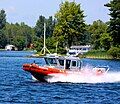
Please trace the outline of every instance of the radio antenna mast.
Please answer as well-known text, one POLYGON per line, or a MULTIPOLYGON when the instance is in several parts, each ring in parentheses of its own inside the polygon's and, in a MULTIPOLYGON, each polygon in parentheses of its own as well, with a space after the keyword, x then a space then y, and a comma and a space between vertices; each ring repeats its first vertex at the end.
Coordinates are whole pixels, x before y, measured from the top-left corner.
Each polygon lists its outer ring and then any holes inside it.
POLYGON ((46 24, 44 22, 44 45, 41 51, 41 55, 43 51, 43 55, 44 55, 46 54, 46 50, 49 54, 51 52, 47 49, 46 44, 46 40, 45 42, 46 38, 46 24))

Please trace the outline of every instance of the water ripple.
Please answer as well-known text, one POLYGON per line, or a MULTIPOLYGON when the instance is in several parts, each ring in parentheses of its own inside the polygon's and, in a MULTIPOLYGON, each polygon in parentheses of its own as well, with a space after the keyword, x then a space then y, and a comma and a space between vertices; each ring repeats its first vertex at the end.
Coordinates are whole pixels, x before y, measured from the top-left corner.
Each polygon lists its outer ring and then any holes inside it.
MULTIPOLYGON (((42 63, 42 59, 36 58, 16 57, 0 57, 1 62, 0 63, 0 103, 7 104, 67 104, 65 103, 70 104, 120 104, 120 84, 119 82, 113 83, 57 83, 43 83, 37 82, 32 80, 31 76, 28 72, 24 72, 22 69, 22 64, 27 62, 30 63, 34 61, 32 60, 35 60, 42 63)), ((120 62, 104 60, 97 60, 97 63, 102 64, 110 64, 108 65, 112 66, 112 70, 115 71, 119 69, 120 67, 120 62)), ((88 59, 85 59, 84 62, 86 62, 94 66, 96 63, 96 61, 88 59)), ((25 52, 21 54, 27 54, 25 52)), ((4 53, 0 53, 1 56, 4 53)), ((7 53, 9 55, 13 53, 11 53, 7 53)), ((14 52, 15 55, 16 53, 17 52, 14 52)), ((17 56, 19 56, 18 53, 17 54, 17 56)))

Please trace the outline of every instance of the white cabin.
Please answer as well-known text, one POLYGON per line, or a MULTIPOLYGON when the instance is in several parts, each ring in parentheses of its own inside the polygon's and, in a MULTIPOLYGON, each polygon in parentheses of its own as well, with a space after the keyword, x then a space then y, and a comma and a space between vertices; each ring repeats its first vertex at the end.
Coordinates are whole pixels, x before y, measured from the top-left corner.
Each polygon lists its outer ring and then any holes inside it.
POLYGON ((67 56, 55 56, 51 55, 53 56, 44 56, 44 59, 47 66, 58 68, 63 70, 67 69, 68 70, 81 70, 82 66, 82 62, 79 57, 67 56))
POLYGON ((83 54, 89 51, 90 49, 91 51, 91 46, 89 45, 82 45, 80 46, 71 46, 67 53, 67 55, 74 55, 83 54))

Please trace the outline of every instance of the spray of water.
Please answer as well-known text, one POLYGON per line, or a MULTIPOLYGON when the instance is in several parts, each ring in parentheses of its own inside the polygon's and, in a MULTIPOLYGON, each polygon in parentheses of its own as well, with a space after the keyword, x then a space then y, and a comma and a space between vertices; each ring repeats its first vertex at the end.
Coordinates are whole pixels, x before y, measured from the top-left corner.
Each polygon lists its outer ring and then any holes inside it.
POLYGON ((86 72, 85 74, 80 73, 76 72, 77 73, 73 72, 72 72, 66 75, 67 74, 55 74, 51 76, 55 76, 49 79, 48 78, 48 82, 52 82, 50 83, 55 82, 64 82, 79 83, 109 83, 120 82, 120 72, 108 72, 102 75, 93 75, 92 73, 88 73, 91 72, 87 70, 91 70, 92 67, 87 66, 83 68, 86 72))
POLYGON ((99 76, 89 75, 85 75, 85 76, 80 74, 72 73, 74 74, 64 75, 60 74, 54 75, 55 76, 49 79, 48 78, 48 82, 64 82, 79 83, 109 83, 120 82, 120 72, 109 72, 111 73, 107 73, 103 75, 99 76))

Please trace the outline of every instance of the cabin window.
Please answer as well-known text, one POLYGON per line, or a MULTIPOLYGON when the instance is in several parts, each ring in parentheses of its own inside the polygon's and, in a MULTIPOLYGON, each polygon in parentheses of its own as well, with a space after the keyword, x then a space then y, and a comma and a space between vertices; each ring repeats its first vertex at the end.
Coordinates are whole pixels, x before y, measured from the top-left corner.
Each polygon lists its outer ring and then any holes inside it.
POLYGON ((70 69, 70 66, 71 60, 66 60, 66 69, 70 69))
POLYGON ((72 61, 72 66, 75 67, 76 67, 76 61, 72 61))
POLYGON ((64 60, 59 60, 59 64, 62 66, 64 66, 64 60))
POLYGON ((45 58, 45 61, 48 66, 50 64, 47 58, 45 58))
POLYGON ((69 52, 70 56, 71 55, 77 54, 74 52, 69 52))
POLYGON ((49 64, 47 65, 52 64, 57 65, 56 59, 52 58, 45 58, 46 64, 49 64))
POLYGON ((86 48, 83 48, 83 50, 86 50, 86 48))
POLYGON ((53 62, 51 63, 57 65, 57 63, 56 59, 52 59, 51 61, 53 62))
POLYGON ((81 61, 77 61, 77 67, 81 68, 81 63, 82 65, 81 61))

